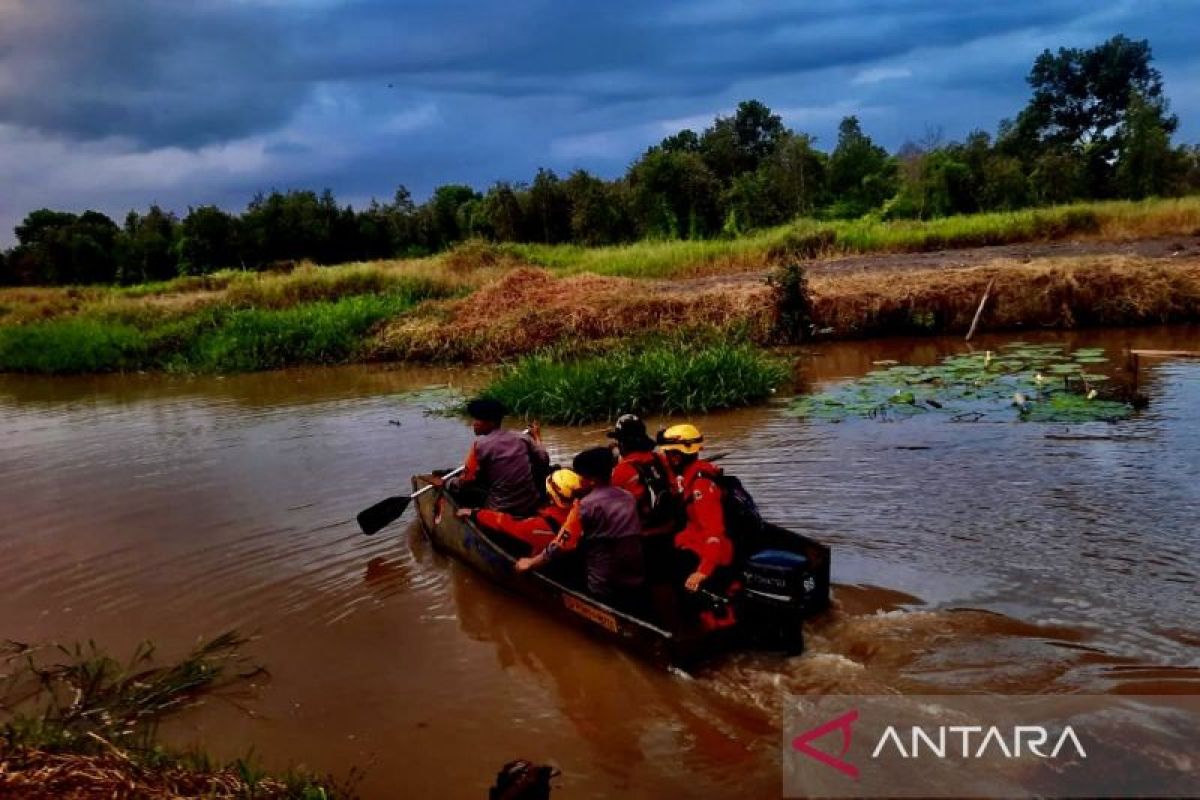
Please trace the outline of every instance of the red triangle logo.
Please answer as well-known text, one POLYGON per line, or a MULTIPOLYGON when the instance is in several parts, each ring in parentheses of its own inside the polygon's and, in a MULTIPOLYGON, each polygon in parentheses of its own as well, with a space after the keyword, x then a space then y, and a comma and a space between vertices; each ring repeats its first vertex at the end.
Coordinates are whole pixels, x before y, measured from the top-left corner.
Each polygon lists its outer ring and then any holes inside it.
POLYGON ((859 771, 857 767, 843 759, 848 752, 852 742, 852 724, 858 720, 859 714, 857 708, 819 726, 811 729, 795 737, 792 742, 793 749, 839 771, 855 780, 859 779, 859 771), (842 747, 838 757, 812 747, 809 743, 839 729, 842 734, 842 747))

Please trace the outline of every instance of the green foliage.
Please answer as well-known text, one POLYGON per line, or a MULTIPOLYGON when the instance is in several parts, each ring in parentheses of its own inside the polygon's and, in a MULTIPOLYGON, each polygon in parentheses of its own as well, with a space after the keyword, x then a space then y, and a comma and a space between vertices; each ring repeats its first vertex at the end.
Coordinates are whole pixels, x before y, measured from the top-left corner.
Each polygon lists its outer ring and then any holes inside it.
POLYGON ((1028 345, 1019 341, 994 352, 964 354, 945 358, 940 364, 929 367, 900 365, 893 361, 876 362, 880 368, 855 381, 828 392, 800 397, 792 404, 792 413, 807 418, 840 421, 854 416, 888 420, 930 413, 944 414, 958 421, 976 421, 985 417, 1010 416, 1020 421, 1061 422, 1115 421, 1128 417, 1134 409, 1124 401, 1099 397, 1099 388, 1108 377, 1088 370, 1107 361, 1101 349, 1081 349, 1068 354, 1058 345, 1028 345))
POLYGON ((858 118, 851 116, 843 119, 839 126, 838 142, 829 159, 828 176, 829 190, 838 200, 830 215, 834 217, 858 217, 880 206, 896 192, 896 164, 883 148, 875 144, 862 130, 858 118))
POLYGON ((347 362, 360 345, 363 337, 373 326, 408 309, 412 305, 408 298, 384 296, 355 296, 336 301, 310 303, 282 310, 251 309, 235 311, 225 316, 216 327, 203 333, 167 363, 173 368, 206 372, 234 372, 270 369, 302 364, 334 364, 347 362))
POLYGON ((500 401, 517 414, 556 423, 575 424, 593 420, 612 419, 622 413, 655 414, 699 414, 718 409, 747 405, 768 398, 787 377, 787 368, 749 346, 738 344, 718 344, 699 346, 683 342, 617 351, 603 356, 576 360, 563 360, 551 354, 526 358, 507 369, 483 393, 500 401))
POLYGON ((775 312, 774 339, 787 343, 799 343, 808 336, 812 328, 811 317, 811 299, 809 293, 806 272, 803 266, 794 262, 789 262, 775 269, 767 280, 773 291, 775 312))
POLYGON ((270 369, 294 365, 344 363, 357 354, 369 330, 383 321, 403 313, 425 298, 448 296, 448 288, 426 278, 381 279, 377 276, 349 270, 343 273, 319 270, 311 281, 295 281, 281 287, 233 286, 228 291, 228 302, 179 316, 101 312, 21 325, 0 325, 0 371, 58 374, 164 368, 180 371, 229 372, 270 369))
POLYGON ((9 371, 47 373, 75 373, 113 371, 137 368, 144 364, 150 349, 150 343, 141 331, 130 325, 86 318, 68 318, 27 325, 0 326, 0 370, 9 371))

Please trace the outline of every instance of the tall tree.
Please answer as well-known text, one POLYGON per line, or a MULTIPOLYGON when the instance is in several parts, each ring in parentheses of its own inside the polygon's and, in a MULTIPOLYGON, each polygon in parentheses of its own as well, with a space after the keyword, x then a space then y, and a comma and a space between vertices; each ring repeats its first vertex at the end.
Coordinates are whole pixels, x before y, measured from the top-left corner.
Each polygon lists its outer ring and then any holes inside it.
POLYGON ((557 176, 553 171, 540 168, 528 190, 527 223, 531 237, 536 241, 548 243, 559 243, 569 240, 571 232, 571 214, 570 197, 557 176))
POLYGON ((1002 138, 1002 147, 1007 153, 1025 159, 1027 163, 1043 160, 1051 150, 1058 161, 1072 156, 1077 160, 1079 191, 1093 198, 1114 194, 1113 173, 1128 127, 1125 120, 1135 97, 1141 105, 1139 113, 1148 118, 1169 137, 1176 130, 1179 120, 1168 112, 1160 72, 1151 65, 1152 53, 1148 40, 1132 40, 1121 34, 1089 49, 1060 48, 1056 54, 1046 49, 1035 61, 1027 80, 1034 92, 1028 104, 1002 138))
POLYGON ((859 216, 881 205, 896 192, 896 165, 885 149, 875 144, 862 130, 857 116, 848 116, 839 123, 838 142, 829 160, 828 178, 830 191, 834 196, 837 216, 859 216))
POLYGON ((179 237, 175 248, 179 274, 200 275, 209 273, 221 268, 239 266, 241 259, 238 249, 238 222, 236 218, 215 206, 208 205, 190 209, 180 224, 179 237))
POLYGON ((174 246, 179 223, 174 214, 165 211, 157 205, 152 205, 144 216, 132 210, 126 215, 123 245, 120 249, 118 281, 128 284, 171 279, 178 274, 178 255, 174 246))

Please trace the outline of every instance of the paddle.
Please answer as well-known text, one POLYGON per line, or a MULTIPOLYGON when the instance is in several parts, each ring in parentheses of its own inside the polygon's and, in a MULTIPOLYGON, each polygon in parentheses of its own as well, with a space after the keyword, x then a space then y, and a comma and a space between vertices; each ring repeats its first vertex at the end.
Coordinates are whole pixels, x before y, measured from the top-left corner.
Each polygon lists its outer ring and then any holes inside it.
MULTIPOLYGON (((401 517, 413 499, 434 488, 431 483, 409 496, 396 496, 390 497, 364 510, 357 515, 357 521, 364 534, 372 535, 401 517)), ((444 475, 443 478, 450 478, 462 472, 464 468, 460 466, 444 475)))

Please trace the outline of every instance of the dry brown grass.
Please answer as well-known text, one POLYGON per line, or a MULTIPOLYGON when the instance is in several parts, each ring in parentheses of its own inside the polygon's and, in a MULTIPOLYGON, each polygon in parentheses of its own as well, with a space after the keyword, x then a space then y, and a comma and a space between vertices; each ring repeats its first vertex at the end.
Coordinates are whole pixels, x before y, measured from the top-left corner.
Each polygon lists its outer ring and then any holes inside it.
POLYGON ((485 286, 468 297, 391 323, 379 335, 371 355, 379 359, 472 361, 494 361, 561 344, 571 344, 580 349, 595 349, 598 343, 642 336, 677 334, 691 329, 712 332, 742 329, 754 339, 764 341, 770 328, 771 302, 769 289, 763 284, 745 281, 727 285, 690 286, 685 282, 660 283, 589 275, 559 278, 544 270, 522 267, 485 286))
POLYGON ((183 798, 281 798, 289 795, 287 785, 272 779, 257 780, 253 788, 233 770, 199 771, 173 767, 150 770, 140 766, 116 749, 97 755, 56 754, 29 748, 6 748, 0 744, 0 796, 25 800, 93 800, 136 797, 151 800, 183 798))
POLYGON ((1051 259, 1026 263, 1006 259, 970 269, 868 273, 814 274, 810 279, 814 324, 839 338, 912 332, 961 332, 967 330, 989 280, 996 279, 980 329, 1047 328, 1140 324, 1200 319, 1200 259, 1152 260, 1123 256, 1051 259))
MULTIPOLYGON (((809 280, 814 326, 832 339, 907 333, 965 333, 989 280, 996 279, 980 330, 1127 325, 1200 319, 1200 259, 1170 261, 1124 256, 1106 257, 1049 259, 1027 263, 1008 259, 964 269, 813 273, 809 280)), ((736 332, 759 344, 770 344, 774 310, 771 289, 750 275, 726 280, 650 281, 587 275, 559 278, 541 269, 515 269, 463 299, 437 305, 393 322, 379 333, 369 355, 378 360, 491 362, 566 344, 575 352, 595 351, 617 341, 694 332, 708 337, 736 332)))

